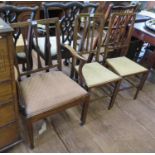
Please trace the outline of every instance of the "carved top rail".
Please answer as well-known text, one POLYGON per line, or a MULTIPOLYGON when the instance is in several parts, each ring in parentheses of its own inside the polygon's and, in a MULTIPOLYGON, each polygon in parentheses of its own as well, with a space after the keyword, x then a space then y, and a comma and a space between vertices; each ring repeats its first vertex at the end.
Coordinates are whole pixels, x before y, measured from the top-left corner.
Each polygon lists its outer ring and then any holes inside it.
POLYGON ((51 2, 53 3, 43 3, 45 18, 49 18, 49 14, 48 10, 53 7, 56 8, 60 8, 64 11, 64 15, 61 20, 60 24, 61 30, 62 39, 62 43, 66 43, 70 45, 73 40, 74 26, 74 22, 76 17, 83 9, 88 8, 92 8, 95 10, 93 11, 94 13, 98 5, 96 4, 89 3, 85 4, 80 2, 69 2, 64 4, 62 3, 55 3, 51 2))

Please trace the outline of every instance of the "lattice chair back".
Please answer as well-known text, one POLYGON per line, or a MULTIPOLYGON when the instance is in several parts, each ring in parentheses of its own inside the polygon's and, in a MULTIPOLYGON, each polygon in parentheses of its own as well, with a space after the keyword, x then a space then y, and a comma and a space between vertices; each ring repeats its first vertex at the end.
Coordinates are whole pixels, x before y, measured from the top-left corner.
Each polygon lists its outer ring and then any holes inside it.
POLYGON ((98 61, 99 61, 99 56, 101 45, 102 37, 103 33, 103 29, 105 21, 102 15, 103 14, 89 14, 81 13, 81 14, 77 16, 75 23, 74 39, 73 44, 73 48, 77 50, 75 51, 78 51, 80 55, 86 55, 88 56, 93 53, 95 56, 95 60, 98 61), (96 36, 98 36, 98 40, 96 48, 94 48, 94 41, 96 38, 96 36))
MULTIPOLYGON (((135 18, 134 7, 128 7, 128 9, 126 9, 123 7, 119 7, 120 9, 120 11, 114 11, 110 16, 108 27, 108 30, 105 39, 103 43, 104 51, 104 58, 105 60, 110 52, 115 52, 115 54, 113 56, 117 55, 118 53, 120 56, 124 55, 128 54, 127 53, 131 38, 134 24, 135 20, 135 18), (116 53, 117 51, 117 54, 116 53)), ((117 9, 119 10, 118 7, 117 9)))
POLYGON ((27 36, 27 40, 24 35, 21 36, 23 36, 25 52, 27 63, 27 70, 24 72, 22 72, 18 64, 16 63, 20 77, 21 80, 21 76, 29 76, 33 73, 44 70, 49 71, 50 68, 57 67, 60 71, 61 69, 61 64, 60 45, 60 26, 59 19, 57 18, 49 18, 51 19, 46 19, 34 21, 23 22, 15 23, 11 24, 12 27, 16 29, 17 28, 19 28, 22 34, 24 33, 24 29, 29 29, 30 32, 31 30, 31 34, 27 36), (32 43, 35 42, 37 50, 38 50, 39 52, 40 48, 38 44, 39 32, 37 31, 38 29, 38 24, 42 24, 45 26, 46 34, 44 37, 45 37, 46 43, 44 46, 46 54, 45 52, 45 54, 48 58, 48 60, 42 59, 41 55, 37 52, 38 53, 34 52, 33 57, 33 67, 31 70, 31 65, 29 51, 30 50, 32 49, 32 43), (51 43, 49 38, 50 36, 50 31, 49 27, 51 23, 55 29, 56 42, 55 45, 51 43), (57 59, 52 60, 51 52, 50 52, 53 47, 56 47, 57 51, 57 59), (34 39, 29 39, 32 38, 34 39))
MULTIPOLYGON (((3 4, 5 5, 0 5, 0 17, 6 22, 10 24, 13 23, 25 21, 30 20, 34 20, 35 18, 36 13, 38 8, 37 6, 35 7, 19 7, 11 5, 7 5, 3 4)), ((20 35, 20 33, 19 29, 16 29, 13 34, 14 39, 15 41, 15 45, 17 41, 17 40, 20 35)))
POLYGON ((89 3, 85 4, 80 2, 76 2, 60 3, 55 3, 51 2, 53 3, 43 3, 44 8, 44 12, 45 18, 50 18, 49 11, 52 8, 59 8, 63 10, 63 17, 62 17, 60 22, 61 34, 62 39, 61 39, 63 44, 66 44, 71 45, 73 40, 74 26, 76 24, 74 24, 76 16, 83 10, 87 8, 91 8, 95 10, 92 11, 95 11, 98 5, 96 4, 89 3))

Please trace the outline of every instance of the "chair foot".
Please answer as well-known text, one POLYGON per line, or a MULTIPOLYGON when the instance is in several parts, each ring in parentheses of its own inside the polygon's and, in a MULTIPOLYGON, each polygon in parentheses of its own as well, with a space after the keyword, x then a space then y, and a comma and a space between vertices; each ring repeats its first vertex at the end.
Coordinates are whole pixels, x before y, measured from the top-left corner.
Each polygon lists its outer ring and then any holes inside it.
POLYGON ((87 114, 89 103, 89 96, 87 96, 84 103, 83 103, 81 117, 81 121, 80 125, 83 126, 85 124, 86 120, 87 114))
POLYGON ((32 149, 34 149, 34 143, 33 130, 33 125, 31 121, 29 120, 27 120, 26 125, 27 123, 27 128, 28 136, 31 150, 32 149))
POLYGON ((115 84, 115 85, 111 99, 109 104, 108 109, 109 110, 113 107, 116 97, 118 93, 119 88, 121 83, 121 79, 119 82, 118 80, 115 84))
POLYGON ((140 82, 137 88, 137 90, 135 94, 133 99, 136 100, 140 90, 142 90, 143 87, 146 80, 148 76, 149 72, 147 72, 143 74, 141 78, 140 82))

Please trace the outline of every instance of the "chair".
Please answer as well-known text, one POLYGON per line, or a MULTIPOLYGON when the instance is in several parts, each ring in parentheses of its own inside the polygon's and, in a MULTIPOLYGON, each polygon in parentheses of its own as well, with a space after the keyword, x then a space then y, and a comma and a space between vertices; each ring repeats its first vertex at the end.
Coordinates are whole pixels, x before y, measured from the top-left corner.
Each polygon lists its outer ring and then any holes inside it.
MULTIPOLYGON (((81 121, 81 125, 85 124, 87 111, 89 101, 89 97, 88 93, 75 82, 69 78, 69 77, 62 73, 61 68, 62 68, 61 64, 60 45, 60 24, 58 18, 51 18, 49 19, 45 19, 37 21, 27 22, 16 23, 12 24, 12 28, 24 28, 31 27, 32 32, 30 37, 34 37, 36 44, 36 48, 40 49, 39 48, 38 41, 38 24, 45 24, 46 34, 45 39, 47 39, 48 48, 46 51, 49 56, 48 64, 42 59, 38 53, 34 55, 35 59, 34 60, 35 64, 32 70, 27 70, 24 72, 20 72, 19 64, 18 66, 16 62, 17 71, 19 76, 17 84, 18 84, 18 91, 21 110, 25 119, 28 135, 30 142, 30 147, 34 149, 33 127, 33 123, 41 119, 43 119, 54 114, 65 110, 71 107, 78 105, 82 105, 81 121), (55 29, 56 45, 55 45, 49 41, 49 25, 52 24, 55 29), (57 49, 57 59, 52 60, 50 50, 55 46, 57 49), (27 79, 27 75, 32 75, 27 79), (53 68, 54 70, 49 70, 53 68)), ((24 47, 28 50, 30 45, 26 43, 24 47)))
MULTIPOLYGON (((7 5, 3 4, 5 5, 0 5, 0 17, 6 22, 10 24, 13 23, 25 21, 30 20, 34 20, 35 18, 36 13, 38 8, 37 6, 35 7, 19 7, 11 5, 7 5)), ((16 48, 18 61, 19 64, 22 64, 24 71, 26 68, 25 66, 26 62, 26 56, 24 54, 24 48, 23 43, 24 45, 22 38, 20 34, 21 34, 19 30, 17 29, 16 29, 13 34, 14 42, 16 48)), ((26 33, 28 32, 26 29, 24 36, 25 34, 25 38, 26 38, 28 34, 26 33)), ((30 54, 31 56, 31 53, 30 54)), ((31 57, 30 58, 31 60, 31 57)), ((32 64, 31 65, 32 67, 32 64)))
MULTIPOLYGON (((50 11, 51 9, 56 8, 61 9, 63 13, 62 18, 60 18, 61 36, 61 43, 64 44, 73 45, 73 40, 74 22, 75 18, 79 13, 85 9, 89 8, 93 8, 95 12, 96 7, 97 9, 97 4, 93 4, 89 3, 88 4, 84 4, 80 2, 76 2, 58 3, 53 3, 55 2, 49 3, 43 3, 44 13, 44 18, 50 18, 50 11)), ((66 52, 63 48, 62 46, 61 49, 62 58, 66 59, 65 60, 65 65, 68 65, 68 59, 70 58, 70 54, 66 52)), ((45 40, 42 40, 44 39, 40 37, 39 40, 39 46, 42 47, 44 46, 45 42, 45 40)), ((43 54, 46 52, 42 50, 42 48, 41 47, 41 51, 38 51, 45 60, 49 58, 43 54)), ((52 50, 51 52, 53 59, 56 55, 56 51, 52 50)), ((50 40, 52 42, 54 42, 55 41, 55 37, 52 37, 51 35, 50 40)), ((52 32, 52 27, 51 30, 52 32)))
MULTIPOLYGON (((132 6, 127 8, 129 9, 127 10, 123 8, 125 7, 120 7, 121 12, 116 12, 111 14, 108 28, 107 36, 103 44, 104 48, 103 62, 106 62, 106 65, 110 67, 114 72, 121 76, 125 80, 126 80, 132 85, 137 88, 136 94, 134 95, 134 99, 136 99, 139 92, 142 88, 146 79, 148 74, 148 70, 142 66, 138 64, 126 57, 125 56, 127 53, 129 46, 133 29, 133 27, 135 19, 135 13, 134 15, 132 6), (141 77, 139 82, 138 85, 133 83, 129 78, 136 75, 141 77)), ((126 89, 127 88, 123 88, 122 90, 126 89)))
POLYGON ((121 77, 117 75, 103 66, 98 63, 99 59, 99 55, 101 44, 102 33, 104 22, 102 15, 95 14, 91 15, 87 14, 81 14, 77 16, 75 23, 74 35, 73 48, 72 47, 68 45, 64 45, 65 48, 70 52, 72 56, 71 76, 73 79, 76 75, 77 72, 78 76, 78 82, 90 93, 92 88, 105 88, 108 84, 108 89, 110 89, 110 95, 106 90, 106 94, 112 99, 110 99, 110 103, 108 109, 112 108, 113 105, 117 94, 117 90, 119 86, 121 79, 121 77), (93 42, 95 38, 97 32, 98 34, 99 32, 99 40, 97 45, 95 49, 93 49, 93 42), (95 58, 94 62, 88 63, 87 64, 87 59, 92 52, 95 56, 95 58), (78 37, 77 34, 80 33, 82 39, 79 45, 78 38, 78 37), (80 31, 79 26, 80 28, 82 24, 83 25, 83 29, 81 33, 80 31), (111 89, 111 88, 112 83, 115 87, 111 89), (78 60, 80 62, 77 64, 78 60), (99 23, 97 22, 100 21, 99 23))

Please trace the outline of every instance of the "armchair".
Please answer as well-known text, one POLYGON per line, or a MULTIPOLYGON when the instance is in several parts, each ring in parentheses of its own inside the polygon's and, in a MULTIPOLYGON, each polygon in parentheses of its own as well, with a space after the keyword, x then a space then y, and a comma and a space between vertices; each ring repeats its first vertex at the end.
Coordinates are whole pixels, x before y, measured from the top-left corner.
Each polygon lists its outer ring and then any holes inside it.
MULTIPOLYGON (((20 105, 22 108, 22 112, 25 122, 30 142, 30 147, 34 149, 33 125, 33 123, 39 120, 60 112, 77 105, 82 105, 81 121, 81 125, 85 124, 87 112, 89 100, 89 96, 87 92, 82 88, 78 84, 72 80, 61 71, 62 66, 61 65, 60 42, 60 24, 58 18, 51 18, 37 21, 33 21, 17 23, 12 24, 12 27, 16 29, 17 28, 23 29, 31 26, 32 34, 30 37, 32 37, 36 43, 36 48, 39 49, 38 40, 38 34, 37 27, 39 23, 45 25, 46 30, 46 34, 45 38, 47 41, 47 50, 45 50, 48 55, 49 60, 45 63, 44 59, 40 58, 39 52, 35 57, 35 65, 33 69, 29 70, 29 69, 24 72, 20 72, 19 65, 15 63, 19 77, 17 82, 20 105), (50 42, 49 37, 49 25, 52 24, 55 30, 56 42, 50 42), (52 60, 50 50, 55 46, 57 50, 57 59, 52 60), (27 75, 32 75, 27 79, 27 75)), ((30 44, 25 44, 26 51, 28 51, 30 44)), ((28 56, 27 53, 24 55, 28 56)), ((29 64, 29 61, 26 62, 29 64)))

